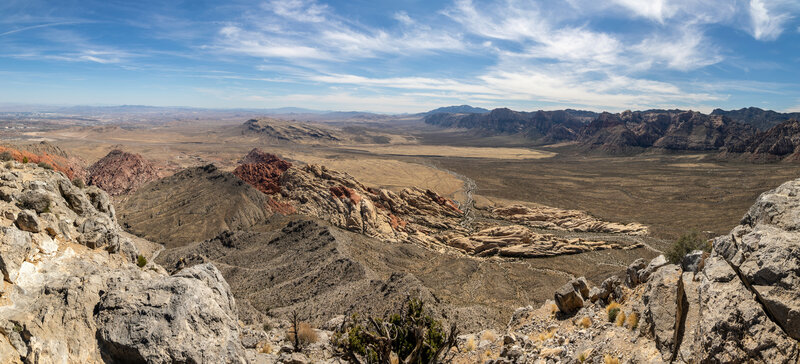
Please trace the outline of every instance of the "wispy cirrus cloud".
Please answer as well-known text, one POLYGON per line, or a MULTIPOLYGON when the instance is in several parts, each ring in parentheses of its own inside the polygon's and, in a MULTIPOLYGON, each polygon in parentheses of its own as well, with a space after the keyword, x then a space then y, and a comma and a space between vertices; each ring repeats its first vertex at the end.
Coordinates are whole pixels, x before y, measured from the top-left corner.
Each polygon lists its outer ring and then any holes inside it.
POLYGON ((325 59, 329 60, 374 58, 381 55, 402 54, 436 51, 454 51, 466 49, 459 35, 434 29, 429 26, 417 23, 406 13, 398 13, 394 16, 400 26, 395 30, 373 28, 352 22, 333 12, 329 6, 321 4, 313 0, 277 1, 265 2, 260 8, 262 12, 252 14, 244 20, 227 25, 219 31, 219 38, 214 47, 222 51, 240 53, 260 57, 325 59))

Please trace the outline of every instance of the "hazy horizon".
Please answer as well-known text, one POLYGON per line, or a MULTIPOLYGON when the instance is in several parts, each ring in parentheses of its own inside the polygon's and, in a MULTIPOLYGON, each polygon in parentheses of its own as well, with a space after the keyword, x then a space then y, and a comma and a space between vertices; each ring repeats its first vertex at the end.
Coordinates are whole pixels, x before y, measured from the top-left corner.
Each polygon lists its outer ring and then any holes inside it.
POLYGON ((601 4, 584 0, 562 2, 453 0, 429 2, 357 2, 304 0, 249 2, 196 2, 180 5, 155 3, 111 4, 100 1, 63 2, 10 0, 0 6, 0 67, 3 81, 0 99, 9 103, 49 103, 65 105, 140 105, 221 108, 270 108, 295 107, 322 110, 360 110, 385 113, 415 113, 446 105, 468 104, 486 108, 507 107, 517 110, 548 110, 568 108, 615 112, 628 109, 677 108, 710 112, 713 108, 734 109, 751 106, 783 112, 800 110, 800 71, 796 66, 800 58, 800 3, 782 0, 637 2, 616 0, 601 4))

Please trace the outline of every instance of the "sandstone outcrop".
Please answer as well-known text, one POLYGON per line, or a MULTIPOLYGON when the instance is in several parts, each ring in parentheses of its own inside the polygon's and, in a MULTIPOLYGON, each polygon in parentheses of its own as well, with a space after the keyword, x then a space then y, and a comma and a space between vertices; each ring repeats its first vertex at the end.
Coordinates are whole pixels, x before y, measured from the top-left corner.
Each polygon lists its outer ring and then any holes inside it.
POLYGON ((610 233, 632 235, 645 235, 649 232, 646 226, 636 223, 625 224, 603 221, 596 218, 582 211, 560 209, 541 205, 535 206, 512 205, 491 209, 491 216, 497 219, 506 220, 532 227, 545 229, 578 232, 610 233))
POLYGON ((64 174, 29 164, 13 163, 0 169, 0 184, 9 191, 10 200, 0 202, 0 268, 3 274, 0 291, 0 363, 76 363, 117 361, 134 362, 244 362, 244 352, 240 342, 235 304, 225 282, 213 266, 201 266, 169 276, 159 267, 151 264, 140 267, 133 263, 140 251, 117 224, 115 212, 106 193, 95 187, 75 187, 64 174), (41 192, 49 204, 41 211, 20 209, 29 191, 41 192), (18 229, 19 215, 29 215, 38 228, 18 229))
POLYGON ((88 184, 97 186, 105 191, 111 196, 131 193, 148 182, 164 177, 167 173, 163 169, 159 169, 153 162, 147 160, 138 154, 125 152, 121 150, 115 149, 89 167, 89 175, 88 184))

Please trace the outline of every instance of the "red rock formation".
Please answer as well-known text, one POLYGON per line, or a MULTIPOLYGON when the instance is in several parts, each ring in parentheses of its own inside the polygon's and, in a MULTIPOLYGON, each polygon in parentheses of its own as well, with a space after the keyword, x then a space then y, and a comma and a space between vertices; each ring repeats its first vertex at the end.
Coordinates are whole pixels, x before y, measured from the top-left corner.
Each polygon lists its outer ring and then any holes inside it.
POLYGON ((118 195, 130 193, 150 181, 163 177, 163 174, 152 162, 145 159, 139 154, 130 153, 119 150, 113 150, 89 167, 89 185, 95 185, 104 190, 111 195, 118 195))
POLYGON ((359 204, 361 200, 361 196, 356 192, 352 189, 342 186, 335 186, 330 188, 330 192, 335 196, 340 199, 348 199, 355 205, 359 204))
POLYGON ((292 164, 272 154, 265 153, 257 148, 253 148, 240 162, 241 164, 233 171, 236 176, 265 194, 274 194, 280 192, 280 188, 278 181, 281 175, 292 166, 292 164))
POLYGON ((447 207, 459 213, 459 214, 463 213, 455 204, 453 201, 442 196, 441 196, 435 192, 430 190, 425 190, 425 194, 437 203, 442 206, 447 207))
POLYGON ((45 151, 38 153, 31 151, 4 146, 0 146, 0 153, 8 152, 15 161, 22 162, 26 157, 29 163, 46 163, 54 168, 52 169, 65 173, 69 179, 78 178, 85 179, 86 171, 80 165, 63 156, 49 153, 45 151))

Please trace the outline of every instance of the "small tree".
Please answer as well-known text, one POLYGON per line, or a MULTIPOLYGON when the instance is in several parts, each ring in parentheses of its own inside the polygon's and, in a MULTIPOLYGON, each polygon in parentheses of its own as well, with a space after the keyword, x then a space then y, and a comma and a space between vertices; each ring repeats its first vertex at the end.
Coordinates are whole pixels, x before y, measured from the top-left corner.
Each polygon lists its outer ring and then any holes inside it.
POLYGON ((23 156, 22 163, 28 163, 29 161, 27 156, 23 156))
POLYGON ((142 267, 144 267, 147 263, 147 259, 142 255, 138 255, 137 258, 137 266, 142 267))
POLYGON ((666 253, 666 257, 671 264, 680 264, 684 256, 694 250, 701 250, 707 252, 711 252, 711 243, 706 239, 704 239, 698 231, 694 230, 684 234, 676 241, 673 244, 666 253))

